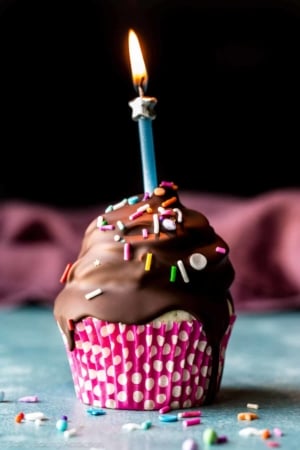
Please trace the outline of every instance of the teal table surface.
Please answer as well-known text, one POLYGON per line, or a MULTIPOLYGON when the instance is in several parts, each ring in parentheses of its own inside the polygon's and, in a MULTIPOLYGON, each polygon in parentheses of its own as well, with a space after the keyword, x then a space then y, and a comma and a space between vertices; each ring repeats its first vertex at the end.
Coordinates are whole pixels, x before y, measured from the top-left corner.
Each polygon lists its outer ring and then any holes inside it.
POLYGON ((271 443, 287 450, 300 450, 300 312, 292 312, 253 314, 239 314, 228 346, 221 390, 216 402, 212 405, 201 407, 202 415, 200 424, 184 428, 181 421, 166 423, 160 421, 158 411, 145 412, 113 410, 105 410, 105 415, 95 416, 88 414, 87 407, 76 400, 70 372, 61 337, 50 308, 31 306, 0 311, 0 396, 4 397, 0 403, 0 450, 19 449, 41 449, 138 450, 144 449, 187 450, 186 441, 192 438, 196 444, 192 450, 222 447, 227 450, 245 449, 254 450, 270 448, 271 443), (206 428, 214 428, 219 437, 226 436, 227 443, 209 445, 203 443, 203 433, 206 428), (259 408, 253 411, 259 416, 256 420, 248 421, 237 420, 237 415, 248 410, 247 403, 255 403, 259 408), (48 420, 15 422, 15 416, 21 412, 25 414, 41 412, 48 420), (271 431, 272 436, 267 440, 258 435, 243 436, 239 431, 251 427, 260 430, 267 429, 271 431), (67 436, 56 427, 56 422, 64 415, 68 417, 68 429, 76 429, 76 434, 67 436), (140 424, 149 420, 152 425, 149 429, 124 430, 124 425, 131 423, 140 424), (19 398, 35 395, 38 399, 37 403, 22 403, 19 398), (274 431, 277 427, 283 432, 282 436, 275 436, 274 431))

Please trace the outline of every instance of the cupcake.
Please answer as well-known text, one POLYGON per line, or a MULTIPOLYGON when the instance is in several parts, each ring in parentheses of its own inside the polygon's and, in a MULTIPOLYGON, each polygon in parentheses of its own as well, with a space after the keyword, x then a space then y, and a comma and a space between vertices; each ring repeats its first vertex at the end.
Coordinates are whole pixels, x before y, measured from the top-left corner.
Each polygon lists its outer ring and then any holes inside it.
POLYGON ((61 278, 64 285, 54 302, 54 316, 62 336, 66 351, 77 397, 84 404, 96 407, 132 410, 157 410, 165 406, 175 409, 190 408, 213 402, 220 388, 227 347, 236 316, 230 290, 234 277, 234 270, 229 258, 229 248, 226 242, 217 234, 204 215, 181 204, 177 186, 171 182, 162 182, 150 196, 136 195, 111 205, 89 224, 85 232, 77 260, 73 263, 68 264, 61 278))

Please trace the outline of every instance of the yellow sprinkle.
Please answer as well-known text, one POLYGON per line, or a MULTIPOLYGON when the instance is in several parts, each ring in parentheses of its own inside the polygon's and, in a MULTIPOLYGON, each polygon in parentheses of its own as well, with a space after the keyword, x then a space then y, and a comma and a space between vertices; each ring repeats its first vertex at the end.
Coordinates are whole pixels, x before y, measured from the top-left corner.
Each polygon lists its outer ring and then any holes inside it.
POLYGON ((152 253, 147 253, 146 261, 145 266, 145 271, 149 271, 151 266, 152 258, 152 253))

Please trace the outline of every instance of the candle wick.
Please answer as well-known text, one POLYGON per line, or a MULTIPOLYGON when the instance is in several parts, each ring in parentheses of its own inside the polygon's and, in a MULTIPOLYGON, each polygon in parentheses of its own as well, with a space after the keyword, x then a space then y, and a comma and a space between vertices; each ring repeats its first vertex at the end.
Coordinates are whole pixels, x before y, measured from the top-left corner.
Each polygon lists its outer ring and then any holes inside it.
POLYGON ((139 84, 138 89, 138 93, 140 97, 143 97, 144 96, 144 92, 141 84, 140 86, 139 84))

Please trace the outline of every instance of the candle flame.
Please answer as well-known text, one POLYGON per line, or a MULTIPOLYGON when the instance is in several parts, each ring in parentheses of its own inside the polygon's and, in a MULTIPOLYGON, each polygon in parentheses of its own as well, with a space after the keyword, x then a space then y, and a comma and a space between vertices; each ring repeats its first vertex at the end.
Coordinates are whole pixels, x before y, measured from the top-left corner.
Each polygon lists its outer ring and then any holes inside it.
POLYGON ((143 95, 143 92, 147 89, 148 77, 147 72, 142 53, 138 38, 135 32, 130 28, 128 38, 129 48, 129 52, 131 68, 132 76, 133 83, 135 88, 139 91, 140 95, 143 95))

